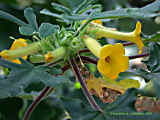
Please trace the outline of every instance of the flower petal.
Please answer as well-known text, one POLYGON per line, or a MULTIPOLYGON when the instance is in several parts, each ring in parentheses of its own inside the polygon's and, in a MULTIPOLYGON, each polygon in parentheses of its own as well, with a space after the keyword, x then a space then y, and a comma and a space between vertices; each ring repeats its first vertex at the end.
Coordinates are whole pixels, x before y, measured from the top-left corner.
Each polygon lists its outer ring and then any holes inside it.
POLYGON ((99 71, 100 72, 105 76, 111 79, 115 79, 117 78, 119 73, 122 72, 123 72, 128 69, 129 65, 129 59, 126 55, 125 57, 125 50, 122 44, 118 43, 114 45, 106 45, 101 48, 100 54, 100 58, 98 62, 97 67, 99 71), (110 59, 105 59, 108 58, 110 59))
POLYGON ((114 46, 113 50, 112 48, 112 51, 116 57, 117 54, 124 55, 125 54, 125 50, 123 45, 121 43, 116 43, 114 46))
POLYGON ((100 59, 104 59, 111 54, 111 51, 113 47, 111 44, 107 44, 109 45, 105 45, 101 48, 100 53, 100 57, 99 55, 100 59))
POLYGON ((48 52, 45 56, 45 59, 46 63, 50 63, 54 58, 54 56, 50 53, 52 52, 48 52))
MULTIPOLYGON (((9 60, 15 63, 20 64, 22 63, 17 59, 13 60, 12 60, 9 54, 9 51, 10 51, 24 47, 26 47, 28 45, 26 41, 27 40, 25 40, 21 38, 17 39, 12 43, 10 50, 5 50, 4 50, 0 52, 0 56, 4 59, 9 60)), ((25 60, 27 59, 27 56, 25 56, 21 57, 25 60)))
POLYGON ((18 39, 13 42, 11 47, 10 50, 14 50, 22 47, 26 47, 27 45, 26 40, 25 40, 21 38, 18 39))
POLYGON ((104 75, 106 75, 106 74, 110 73, 111 67, 110 69, 110 64, 105 61, 105 59, 99 59, 97 66, 97 67, 99 71, 100 72, 104 75))

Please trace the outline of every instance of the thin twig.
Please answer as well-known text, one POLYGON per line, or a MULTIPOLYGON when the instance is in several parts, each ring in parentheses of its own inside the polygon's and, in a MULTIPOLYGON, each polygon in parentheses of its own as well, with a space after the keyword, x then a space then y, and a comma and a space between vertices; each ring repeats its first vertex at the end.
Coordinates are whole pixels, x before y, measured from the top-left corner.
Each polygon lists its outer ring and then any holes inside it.
POLYGON ((141 54, 133 56, 129 56, 129 59, 134 59, 144 57, 146 57, 150 55, 149 53, 143 53, 145 54, 141 54))
POLYGON ((103 112, 103 111, 97 104, 93 97, 91 96, 85 83, 83 80, 83 79, 80 74, 80 72, 78 66, 75 61, 74 59, 70 59, 70 61, 72 68, 75 73, 76 76, 82 87, 82 89, 88 100, 92 107, 97 110, 101 112, 102 114, 103 112))
POLYGON ((135 45, 134 44, 136 43, 130 42, 126 42, 121 44, 123 44, 123 46, 135 45))
POLYGON ((80 58, 84 61, 95 64, 97 64, 97 60, 86 56, 80 56, 80 58))
POLYGON ((81 30, 82 32, 83 30, 92 20, 91 19, 87 19, 85 23, 80 26, 79 29, 75 32, 74 37, 78 36, 81 30))
POLYGON ((35 107, 39 104, 43 97, 47 94, 51 87, 48 86, 44 88, 41 93, 35 100, 34 102, 33 100, 33 102, 29 107, 26 112, 24 116, 24 120, 29 120, 29 118, 35 107))
POLYGON ((90 50, 88 49, 83 49, 79 51, 79 54, 82 53, 90 52, 90 50))
POLYGON ((47 64, 45 65, 49 67, 54 65, 60 62, 61 60, 61 59, 47 64))

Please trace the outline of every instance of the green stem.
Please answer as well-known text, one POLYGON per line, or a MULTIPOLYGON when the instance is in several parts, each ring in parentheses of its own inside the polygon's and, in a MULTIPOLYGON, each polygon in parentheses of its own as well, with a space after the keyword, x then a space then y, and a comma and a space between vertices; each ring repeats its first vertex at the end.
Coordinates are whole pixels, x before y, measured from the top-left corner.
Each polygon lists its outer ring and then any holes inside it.
POLYGON ((79 29, 75 32, 74 37, 78 36, 80 32, 80 31, 84 31, 82 30, 93 20, 87 19, 85 23, 80 26, 79 29))

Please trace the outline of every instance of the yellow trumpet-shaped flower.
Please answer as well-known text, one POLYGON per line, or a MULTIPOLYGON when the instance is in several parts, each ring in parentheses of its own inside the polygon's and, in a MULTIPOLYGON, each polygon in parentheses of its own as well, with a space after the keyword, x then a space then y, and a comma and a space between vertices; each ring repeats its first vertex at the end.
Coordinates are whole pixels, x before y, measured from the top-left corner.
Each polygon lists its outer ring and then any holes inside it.
MULTIPOLYGON (((27 40, 25 40, 21 38, 17 39, 16 39, 11 46, 10 50, 12 51, 13 50, 18 49, 24 47, 26 47, 28 45, 26 41, 27 40)), ((10 52, 7 50, 2 50, 4 51, 0 52, 0 56, 4 59, 11 61, 18 64, 21 64, 21 62, 17 59, 12 60, 9 55, 8 53, 10 52)), ((21 57, 25 60, 27 59, 27 56, 25 56, 21 57)))
POLYGON ((107 77, 111 79, 115 79, 117 78, 119 73, 127 70, 129 66, 129 59, 126 55, 125 57, 125 50, 122 44, 120 43, 118 43, 114 45, 109 44, 107 45, 102 46, 94 39, 85 35, 83 38, 84 42, 88 48, 95 56, 99 57, 99 61, 98 62, 97 67, 100 73, 102 73, 102 75, 107 77))
POLYGON ((89 78, 87 79, 86 80, 87 87, 89 91, 94 90, 95 90, 96 94, 97 92, 98 97, 103 98, 103 88, 108 88, 112 90, 116 91, 122 94, 126 92, 125 91, 129 88, 139 88, 140 86, 140 84, 138 80, 126 79, 118 81, 109 79, 107 78, 97 78, 93 75, 91 74, 89 78))
POLYGON ((137 44, 137 45, 139 49, 139 54, 141 54, 143 49, 144 45, 142 41, 142 39, 140 35, 141 33, 141 23, 138 21, 136 25, 136 27, 134 31, 132 32, 127 32, 129 33, 117 31, 103 26, 101 25, 92 23, 89 28, 88 31, 96 31, 96 35, 99 39, 101 37, 111 38, 119 40, 129 41, 134 43, 137 44))
POLYGON ((100 51, 99 60, 97 66, 98 69, 101 74, 102 72, 102 75, 106 76, 111 79, 115 79, 117 78, 119 73, 122 72, 126 71, 128 69, 129 65, 129 59, 126 55, 125 57, 125 50, 122 44, 118 43, 114 45, 111 45, 111 44, 103 46, 100 51))

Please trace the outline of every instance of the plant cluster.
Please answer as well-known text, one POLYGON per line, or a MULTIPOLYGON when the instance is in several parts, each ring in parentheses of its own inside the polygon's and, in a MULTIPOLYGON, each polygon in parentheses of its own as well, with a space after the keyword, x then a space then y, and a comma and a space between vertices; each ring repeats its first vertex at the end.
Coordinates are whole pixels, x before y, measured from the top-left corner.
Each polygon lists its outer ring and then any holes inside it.
POLYGON ((123 8, 115 10, 107 11, 102 12, 102 7, 100 4, 96 4, 95 0, 85 0, 73 10, 60 4, 52 3, 52 7, 58 11, 58 13, 54 13, 46 9, 41 10, 40 14, 51 16, 59 21, 60 24, 42 23, 38 25, 36 16, 32 8, 26 8, 24 11, 24 16, 28 22, 25 22, 10 14, 0 10, 0 18, 6 19, 19 25, 19 33, 25 36, 29 36, 29 39, 21 38, 12 38, 14 41, 9 49, 2 50, 0 53, 0 64, 4 72, 4 77, 0 78, 0 98, 17 97, 24 99, 34 99, 32 104, 25 111, 24 120, 28 120, 35 107, 42 100, 46 98, 50 98, 58 105, 62 116, 58 116, 57 119, 62 119, 66 116, 74 120, 90 120, 133 119, 152 119, 156 120, 160 119, 160 115, 157 111, 149 114, 147 109, 142 110, 136 109, 136 99, 140 98, 144 95, 148 95, 152 92, 154 99, 158 99, 160 95, 158 91, 160 87, 159 76, 160 65, 159 50, 160 50, 159 39, 159 33, 149 36, 142 33, 143 26, 140 21, 141 21, 159 16, 160 6, 160 1, 158 0, 142 8, 123 8), (117 30, 117 28, 106 27, 102 24, 103 19, 123 19, 125 18, 134 18, 138 19, 135 28, 132 32, 124 32, 117 30), (145 68, 130 70, 129 65, 129 61, 136 58, 142 58, 145 57, 149 58, 144 61, 145 68), (40 83, 44 85, 44 87, 40 94, 32 92, 26 94, 25 90, 29 85, 35 83, 40 83), (126 56, 125 52, 126 52, 125 46, 133 45, 135 43, 139 51, 133 56, 126 56), (139 81, 131 79, 131 76, 137 76, 142 78, 147 82, 147 86, 143 89, 138 89, 140 85, 139 81), (116 44, 103 43, 104 38, 117 40, 116 44), (149 52, 145 52, 144 48, 149 50, 149 52), (138 115, 139 111, 144 115, 138 115), (120 43, 118 40, 124 41, 120 43), (96 72, 92 72, 94 68, 96 72))

